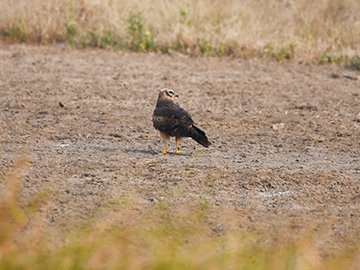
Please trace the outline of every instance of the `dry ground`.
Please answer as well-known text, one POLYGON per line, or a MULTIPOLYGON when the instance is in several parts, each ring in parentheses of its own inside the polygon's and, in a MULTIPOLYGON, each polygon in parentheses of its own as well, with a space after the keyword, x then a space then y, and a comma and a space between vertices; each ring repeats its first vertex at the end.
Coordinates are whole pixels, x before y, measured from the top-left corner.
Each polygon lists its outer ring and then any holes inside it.
POLYGON ((17 157, 26 156, 32 165, 25 176, 22 191, 23 198, 28 198, 45 189, 52 194, 42 212, 48 231, 71 220, 79 221, 94 216, 101 216, 101 208, 121 211, 116 204, 125 198, 134 197, 137 205, 149 207, 163 203, 173 207, 200 201, 213 209, 215 227, 221 232, 221 223, 216 210, 225 207, 235 209, 242 228, 261 229, 275 229, 280 224, 291 224, 295 228, 312 228, 316 230, 327 224, 329 237, 322 240, 330 248, 359 237, 360 217, 360 122, 355 120, 360 110, 360 86, 359 73, 333 66, 317 66, 224 58, 192 58, 181 55, 138 54, 91 50, 80 51, 45 47, 17 46, 1 46, 0 51, 0 177, 0 193, 4 194, 6 174, 17 157), (171 87, 179 93, 179 103, 191 113, 198 126, 205 130, 213 144, 208 150, 188 138, 182 142, 182 155, 158 155, 162 148, 160 137, 152 126, 151 118, 158 92, 161 87, 171 87))

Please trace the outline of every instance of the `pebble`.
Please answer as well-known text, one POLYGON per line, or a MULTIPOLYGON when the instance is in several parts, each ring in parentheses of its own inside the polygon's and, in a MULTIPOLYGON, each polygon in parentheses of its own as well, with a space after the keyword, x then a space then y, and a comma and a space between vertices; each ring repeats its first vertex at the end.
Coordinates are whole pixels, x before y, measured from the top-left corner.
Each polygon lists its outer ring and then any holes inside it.
POLYGON ((355 120, 358 122, 360 122, 360 112, 359 112, 356 117, 355 120))
POLYGON ((278 124, 273 124, 272 127, 275 131, 276 130, 284 128, 285 124, 286 123, 276 123, 278 124))

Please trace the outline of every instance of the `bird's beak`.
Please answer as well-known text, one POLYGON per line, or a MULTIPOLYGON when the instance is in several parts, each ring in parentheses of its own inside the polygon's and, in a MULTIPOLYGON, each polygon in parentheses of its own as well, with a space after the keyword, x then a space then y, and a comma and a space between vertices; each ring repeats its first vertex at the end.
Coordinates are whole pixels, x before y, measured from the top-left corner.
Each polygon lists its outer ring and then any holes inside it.
POLYGON ((178 97, 178 94, 175 93, 175 97, 178 97))

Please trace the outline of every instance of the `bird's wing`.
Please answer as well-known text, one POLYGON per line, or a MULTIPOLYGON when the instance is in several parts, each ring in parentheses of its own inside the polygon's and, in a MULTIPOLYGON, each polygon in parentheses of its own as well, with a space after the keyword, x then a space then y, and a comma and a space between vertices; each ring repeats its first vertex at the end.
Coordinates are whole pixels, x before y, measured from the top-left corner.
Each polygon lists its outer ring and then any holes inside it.
POLYGON ((153 116, 153 121, 154 127, 161 131, 165 132, 171 136, 187 136, 185 135, 188 131, 188 130, 192 125, 194 123, 189 113, 180 107, 176 105, 170 105, 166 106, 160 106, 155 109, 153 116))

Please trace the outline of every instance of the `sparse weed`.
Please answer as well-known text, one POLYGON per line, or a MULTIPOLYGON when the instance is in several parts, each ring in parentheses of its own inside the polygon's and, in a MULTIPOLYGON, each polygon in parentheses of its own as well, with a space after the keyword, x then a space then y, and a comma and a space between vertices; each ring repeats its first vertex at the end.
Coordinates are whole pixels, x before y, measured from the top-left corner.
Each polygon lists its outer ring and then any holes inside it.
POLYGON ((75 42, 76 36, 78 33, 76 25, 77 24, 73 21, 69 21, 65 23, 65 41, 67 45, 72 46, 73 46, 75 42))
POLYGON ((277 49, 273 43, 269 43, 264 47, 263 51, 264 55, 273 59, 276 59, 277 61, 290 60, 294 58, 295 56, 295 51, 296 45, 294 44, 290 44, 287 46, 277 49))
POLYGON ((105 31, 105 33, 101 34, 100 34, 95 30, 97 29, 92 29, 94 30, 89 31, 85 36, 81 38, 81 46, 84 47, 95 47, 103 49, 122 49, 123 47, 122 43, 113 35, 113 32, 109 31, 105 31))
POLYGON ((145 28, 142 15, 139 13, 135 14, 131 14, 128 19, 128 32, 130 40, 129 45, 128 47, 132 50, 137 51, 152 51, 156 50, 156 44, 151 32, 145 28))
POLYGON ((185 8, 181 8, 179 12, 180 18, 180 23, 185 25, 189 25, 191 24, 191 20, 190 22, 188 15, 188 10, 185 8))
POLYGON ((104 35, 100 38, 100 43, 99 41, 98 47, 105 49, 115 48, 116 49, 123 49, 124 47, 124 46, 120 40, 114 35, 112 31, 106 31, 104 35))
POLYGON ((17 40, 21 41, 25 40, 27 33, 27 31, 25 25, 22 21, 16 21, 14 24, 9 26, 0 28, 0 35, 4 37, 6 39, 17 40))
POLYGON ((341 57, 333 55, 329 54, 331 53, 325 52, 321 54, 319 64, 329 64, 340 63, 341 59, 341 57))
POLYGON ((272 55, 274 53, 275 49, 273 43, 269 43, 265 45, 264 50, 263 50, 266 55, 272 55))
POLYGON ((297 47, 293 44, 291 44, 285 47, 280 49, 276 55, 276 59, 280 61, 281 60, 289 60, 294 58, 295 52, 295 47, 297 47))
POLYGON ((356 56, 351 59, 350 67, 354 68, 356 70, 360 71, 360 56, 356 56))
POLYGON ((206 56, 214 56, 214 52, 215 53, 213 48, 210 44, 209 42, 205 41, 200 41, 198 42, 201 54, 201 55, 206 56))
POLYGON ((217 46, 211 45, 208 41, 204 40, 201 40, 197 43, 200 50, 200 55, 207 57, 220 57, 226 55, 226 49, 225 44, 221 43, 217 46))

